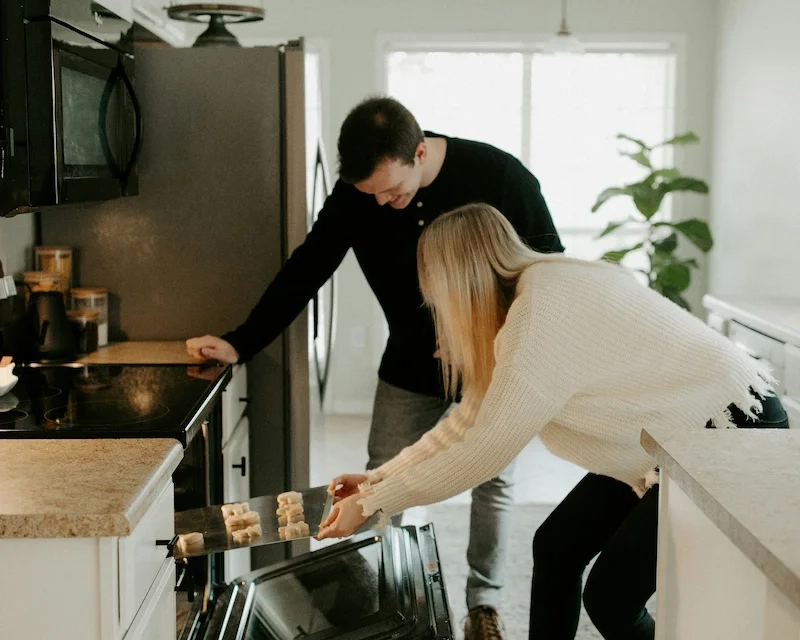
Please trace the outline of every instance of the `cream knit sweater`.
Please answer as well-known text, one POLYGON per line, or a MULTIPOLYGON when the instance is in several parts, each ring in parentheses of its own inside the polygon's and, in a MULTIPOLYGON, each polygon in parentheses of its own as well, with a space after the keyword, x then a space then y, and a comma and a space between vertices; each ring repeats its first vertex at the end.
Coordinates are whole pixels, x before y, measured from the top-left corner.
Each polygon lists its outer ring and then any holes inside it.
POLYGON ((359 501, 366 517, 381 509, 384 518, 411 507, 442 501, 495 477, 537 434, 552 453, 596 473, 610 476, 630 485, 640 497, 657 479, 654 462, 639 445, 642 428, 662 425, 676 430, 703 429, 710 418, 717 427, 733 427, 727 407, 733 403, 751 416, 758 405, 748 389, 770 396, 773 381, 768 371, 688 312, 636 281, 628 271, 614 265, 570 259, 562 256, 544 256, 521 276, 516 297, 494 344, 496 362, 490 386, 483 398, 471 397, 468 390, 457 407, 424 436, 381 467, 369 473, 359 501))

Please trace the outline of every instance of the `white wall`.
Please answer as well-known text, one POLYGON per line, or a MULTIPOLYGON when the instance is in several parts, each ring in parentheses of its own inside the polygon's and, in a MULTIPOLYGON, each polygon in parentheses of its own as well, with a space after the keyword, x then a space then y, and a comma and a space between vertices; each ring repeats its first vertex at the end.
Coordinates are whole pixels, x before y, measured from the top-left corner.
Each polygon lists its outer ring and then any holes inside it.
POLYGON ((19 273, 29 268, 28 258, 32 253, 32 249, 34 238, 34 214, 23 214, 12 218, 0 218, 0 256, 6 275, 19 273))
MULTIPOLYGON (((246 46, 279 38, 305 36, 321 43, 328 56, 329 90, 323 98, 327 119, 323 124, 333 168, 337 130, 349 110, 364 96, 378 91, 379 70, 375 44, 385 34, 408 33, 431 34, 514 34, 525 40, 552 34, 558 27, 560 8, 559 0, 402 0, 295 0, 291 2, 263 0, 267 18, 262 22, 230 27, 246 46)), ((569 24, 576 35, 638 36, 676 35, 686 43, 679 86, 677 131, 692 129, 701 136, 703 144, 689 151, 679 164, 688 173, 707 178, 709 165, 709 138, 715 23, 715 0, 570 0, 569 5, 569 24)), ((369 412, 376 382, 376 365, 382 349, 380 325, 373 298, 351 253, 340 270, 340 309, 331 393, 335 412, 369 412), (351 340, 353 330, 362 327, 367 330, 366 347, 354 347, 351 340)), ((682 209, 682 202, 676 202, 676 215, 707 216, 707 201, 696 197, 682 209)), ((698 273, 688 297, 697 311, 705 285, 705 272, 698 273)))
POLYGON ((797 192, 800 175, 800 38, 800 2, 796 0, 719 0, 718 14, 719 26, 713 139, 711 221, 718 245, 710 260, 710 291, 717 294, 751 294, 800 296, 800 199, 797 192))

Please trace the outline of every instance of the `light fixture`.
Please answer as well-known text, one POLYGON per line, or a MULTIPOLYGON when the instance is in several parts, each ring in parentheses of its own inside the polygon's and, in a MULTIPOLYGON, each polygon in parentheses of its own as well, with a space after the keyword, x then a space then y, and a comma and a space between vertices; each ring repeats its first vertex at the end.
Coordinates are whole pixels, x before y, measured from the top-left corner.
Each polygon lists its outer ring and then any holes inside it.
POLYGON ((543 51, 545 54, 558 55, 581 54, 585 52, 585 48, 581 42, 573 36, 568 27, 567 20, 567 0, 562 0, 562 15, 560 28, 556 35, 543 45, 543 51))
POLYGON ((226 28, 226 24, 249 22, 263 20, 265 13, 263 8, 257 6, 224 4, 200 3, 185 4, 180 0, 167 8, 167 14, 170 19, 191 22, 208 22, 208 29, 198 36, 193 47, 218 47, 225 46, 240 47, 239 43, 235 36, 226 28))

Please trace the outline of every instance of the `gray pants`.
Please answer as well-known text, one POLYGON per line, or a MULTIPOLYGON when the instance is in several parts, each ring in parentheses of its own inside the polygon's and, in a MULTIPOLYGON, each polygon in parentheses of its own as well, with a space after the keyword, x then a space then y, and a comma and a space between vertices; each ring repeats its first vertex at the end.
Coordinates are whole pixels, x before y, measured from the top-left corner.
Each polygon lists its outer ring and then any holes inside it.
MULTIPOLYGON (((472 490, 470 533, 467 559, 469 566, 466 597, 468 610, 482 604, 498 607, 505 576, 506 554, 512 525, 513 481, 514 462, 498 476, 472 490)), ((438 423, 452 404, 446 400, 407 391, 379 380, 375 400, 368 446, 369 460, 368 469, 376 468, 395 456, 405 447, 412 444, 438 423)))

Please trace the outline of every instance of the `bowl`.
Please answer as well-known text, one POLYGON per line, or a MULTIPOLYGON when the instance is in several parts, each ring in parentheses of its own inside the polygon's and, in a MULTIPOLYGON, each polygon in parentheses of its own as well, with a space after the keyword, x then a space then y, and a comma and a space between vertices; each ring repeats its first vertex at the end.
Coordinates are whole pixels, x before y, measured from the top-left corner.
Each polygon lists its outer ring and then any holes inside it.
POLYGON ((0 367, 0 398, 12 390, 18 381, 18 377, 13 374, 14 364, 3 367, 0 367))

